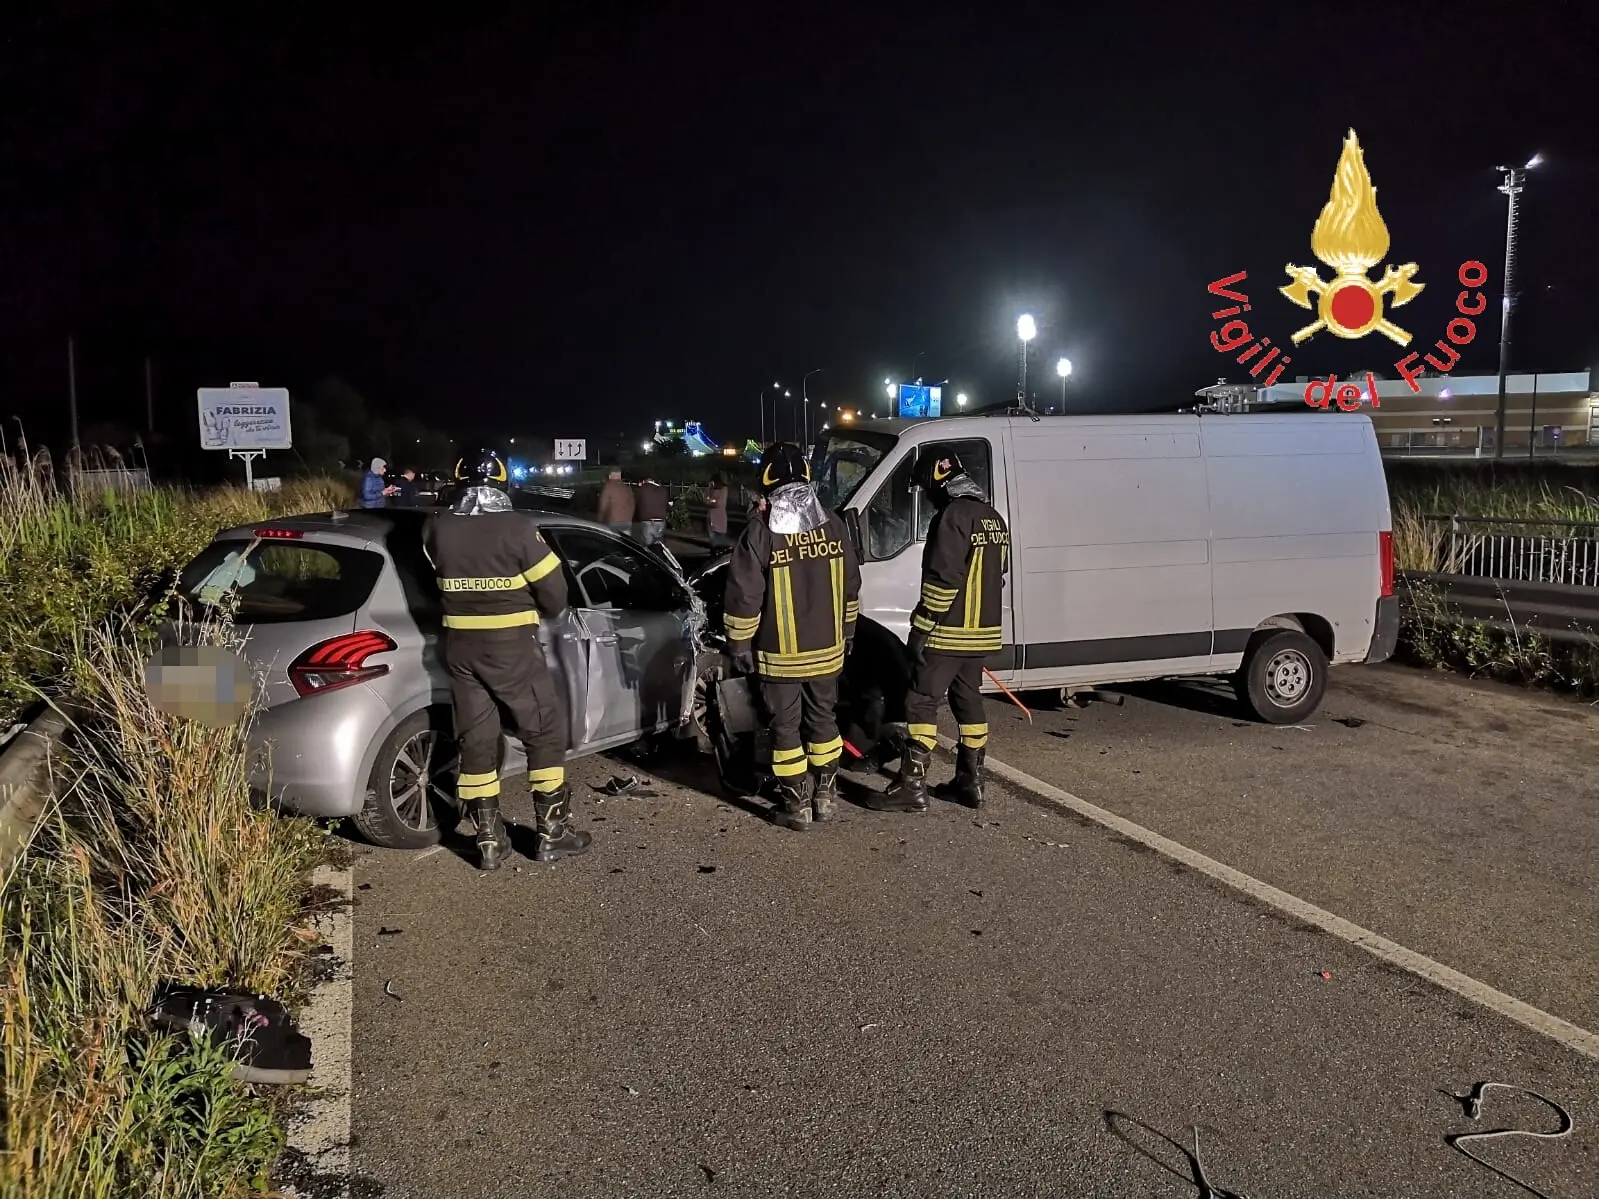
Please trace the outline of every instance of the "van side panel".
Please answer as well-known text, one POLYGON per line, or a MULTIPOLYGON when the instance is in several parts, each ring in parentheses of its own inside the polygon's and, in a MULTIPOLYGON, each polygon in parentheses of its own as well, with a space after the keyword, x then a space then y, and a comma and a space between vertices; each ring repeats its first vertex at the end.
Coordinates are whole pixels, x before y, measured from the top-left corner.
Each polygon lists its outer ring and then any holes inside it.
POLYGON ((1205 671, 1213 651, 1209 508, 1198 417, 1126 416, 1012 423, 1012 516, 1024 641, 1023 680, 1029 686, 1099 683, 1205 671))
POLYGON ((1362 415, 1260 415, 1202 417, 1201 424, 1213 522, 1212 548, 1217 670, 1235 670, 1251 633, 1265 621, 1293 615, 1319 617, 1332 629, 1334 662, 1363 662, 1371 643, 1380 588, 1379 531, 1389 528, 1388 494, 1377 443, 1369 418, 1362 415))

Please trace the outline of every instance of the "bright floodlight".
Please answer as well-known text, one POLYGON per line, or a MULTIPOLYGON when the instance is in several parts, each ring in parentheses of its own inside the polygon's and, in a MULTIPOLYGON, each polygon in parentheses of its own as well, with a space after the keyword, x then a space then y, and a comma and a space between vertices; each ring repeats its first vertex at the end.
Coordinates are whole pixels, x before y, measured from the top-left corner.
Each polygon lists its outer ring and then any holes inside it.
POLYGON ((892 399, 895 395, 896 391, 895 385, 892 382, 888 382, 885 389, 887 396, 892 399))
POLYGON ((643 452, 649 452, 652 448, 653 442, 647 441, 641 444, 641 448, 643 452))
POLYGON ((1029 314, 1022 314, 1017 323, 1017 330, 1019 338, 1026 343, 1036 338, 1037 330, 1035 319, 1029 314))
POLYGON ((1064 379, 1070 375, 1072 370, 1072 365, 1068 358, 1062 357, 1057 362, 1056 369, 1058 376, 1064 379))
POLYGON ((957 406, 963 407, 968 403, 968 397, 966 393, 959 393, 956 397, 957 406))
POLYGON ((1526 168, 1530 169, 1539 166, 1543 161, 1541 153, 1535 153, 1531 159, 1526 163, 1526 168))

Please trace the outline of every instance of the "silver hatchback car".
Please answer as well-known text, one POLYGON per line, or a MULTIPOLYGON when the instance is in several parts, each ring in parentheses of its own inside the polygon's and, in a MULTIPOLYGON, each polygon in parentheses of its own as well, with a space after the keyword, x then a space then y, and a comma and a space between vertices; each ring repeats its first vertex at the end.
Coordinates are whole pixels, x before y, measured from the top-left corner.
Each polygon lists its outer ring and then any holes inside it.
MULTIPOLYGON (((452 794, 456 759, 448 677, 438 654, 442 620, 439 594, 420 539, 428 511, 398 509, 307 515, 225 530, 181 572, 178 591, 194 611, 229 603, 263 687, 254 737, 265 750, 255 778, 261 794, 291 810, 322 817, 351 818, 364 836, 382 847, 415 848, 436 843, 458 815, 452 794)), ((648 548, 590 521, 555 513, 525 512, 564 563, 571 605, 566 617, 541 623, 538 633, 568 707, 570 759, 609 749, 658 733, 693 736, 691 723, 706 609, 665 547, 648 548)), ((522 745, 507 735, 500 769, 503 777, 526 771, 522 745)))

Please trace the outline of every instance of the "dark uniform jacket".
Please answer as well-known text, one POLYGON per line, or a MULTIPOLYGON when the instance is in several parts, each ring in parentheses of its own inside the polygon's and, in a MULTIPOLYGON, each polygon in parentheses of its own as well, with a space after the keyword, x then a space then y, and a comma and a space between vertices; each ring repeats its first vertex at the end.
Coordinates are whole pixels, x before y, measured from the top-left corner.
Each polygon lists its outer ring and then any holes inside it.
POLYGON ((464 515, 446 511, 430 518, 424 530, 424 549, 435 570, 442 596, 445 627, 453 631, 472 630, 505 635, 538 624, 540 612, 553 618, 567 607, 567 585, 559 561, 527 516, 511 511, 464 515))
POLYGON ((640 484, 637 489, 635 519, 640 522, 659 520, 666 520, 668 515, 668 496, 665 488, 659 484, 652 481, 647 481, 640 484))
POLYGON ((853 638, 860 585, 859 563, 843 520, 830 511, 824 524, 805 533, 774 534, 764 513, 752 515, 732 554, 724 603, 724 621, 729 640, 735 643, 753 640, 759 676, 782 682, 838 675, 844 664, 846 638, 853 638))
POLYGON ((931 521, 924 550, 920 599, 912 614, 912 627, 928 634, 927 649, 954 656, 986 656, 1002 649, 1002 591, 1008 567, 1009 533, 1004 521, 991 505, 972 496, 954 497, 931 521))

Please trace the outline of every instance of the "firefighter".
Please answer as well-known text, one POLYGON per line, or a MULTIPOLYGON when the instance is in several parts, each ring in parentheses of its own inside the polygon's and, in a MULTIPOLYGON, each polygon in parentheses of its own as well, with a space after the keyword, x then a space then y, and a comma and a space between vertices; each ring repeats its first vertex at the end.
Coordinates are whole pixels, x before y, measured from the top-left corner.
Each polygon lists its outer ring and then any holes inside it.
POLYGON ((766 449, 761 462, 764 509, 752 514, 732 553, 724 602, 725 624, 735 671, 758 676, 772 736, 772 770, 778 795, 773 821, 791 830, 805 830, 813 819, 824 822, 836 815, 838 765, 843 750, 835 713, 839 678, 854 637, 861 574, 854 546, 842 518, 822 505, 810 481, 810 471, 802 450, 792 443, 776 443, 766 449))
POLYGON ((906 707, 908 741, 897 778, 874 805, 883 811, 924 812, 927 808, 926 774, 937 739, 937 708, 946 693, 959 731, 956 771, 952 782, 933 789, 937 795, 976 809, 984 804, 982 766, 989 731, 980 688, 984 659, 1003 648, 1001 601, 1009 554, 1009 532, 1003 519, 952 452, 924 453, 914 469, 912 487, 920 487, 936 507, 924 548, 920 598, 912 613, 909 644, 914 666, 906 707))
POLYGON ((448 511, 430 517, 424 532, 424 548, 437 576, 444 608, 444 659, 449 672, 461 758, 456 795, 473 814, 481 869, 497 870, 511 844, 500 814, 499 756, 502 708, 509 713, 526 751, 529 788, 533 794, 537 834, 534 859, 544 863, 586 851, 591 835, 572 829, 564 763, 567 740, 564 709, 536 632, 541 617, 558 618, 567 607, 567 588, 560 562, 525 515, 514 512, 506 488, 508 477, 504 460, 486 449, 464 458, 456 465, 455 480, 462 488, 448 511))

